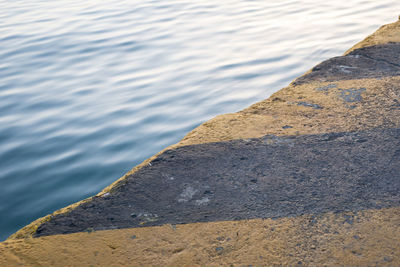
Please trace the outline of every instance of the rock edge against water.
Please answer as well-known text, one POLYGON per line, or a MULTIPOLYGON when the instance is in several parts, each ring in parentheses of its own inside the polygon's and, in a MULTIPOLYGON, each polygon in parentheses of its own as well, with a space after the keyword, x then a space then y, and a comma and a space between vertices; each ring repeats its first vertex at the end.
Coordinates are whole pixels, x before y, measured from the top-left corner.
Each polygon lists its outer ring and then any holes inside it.
POLYGON ((0 263, 8 265, 31 264, 72 265, 76 264, 125 265, 133 263, 137 265, 263 265, 267 264, 298 265, 400 265, 400 174, 399 170, 400 110, 400 21, 384 26, 341 56, 322 62, 284 89, 240 112, 218 116, 193 130, 181 141, 147 160, 96 196, 75 204, 36 221, 16 233, 0 245, 0 263))

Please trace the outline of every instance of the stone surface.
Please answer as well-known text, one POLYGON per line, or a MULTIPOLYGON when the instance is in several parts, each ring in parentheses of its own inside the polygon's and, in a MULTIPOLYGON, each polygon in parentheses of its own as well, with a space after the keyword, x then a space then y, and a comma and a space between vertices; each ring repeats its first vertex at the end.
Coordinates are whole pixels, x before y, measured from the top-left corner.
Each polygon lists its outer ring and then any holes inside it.
POLYGON ((186 223, 263 218, 273 218, 330 212, 357 211, 365 209, 400 206, 400 129, 381 130, 349 133, 337 133, 292 137, 266 136, 262 138, 232 141, 188 146, 166 151, 153 160, 145 167, 125 179, 125 183, 105 196, 94 198, 68 213, 57 215, 39 227, 34 236, 61 234, 85 231, 90 228, 96 230, 186 223))
POLYGON ((292 84, 297 85, 313 81, 326 82, 329 82, 341 80, 346 80, 368 78, 380 78, 390 76, 396 76, 400 75, 400 43, 387 43, 368 47, 360 48, 352 51, 348 54, 340 57, 335 57, 321 63, 314 67, 311 72, 297 79, 292 84))
POLYGON ((380 27, 378 31, 348 50, 345 55, 324 62, 269 98, 237 113, 220 115, 196 128, 177 144, 173 145, 135 167, 130 172, 95 196, 59 210, 28 225, 0 244, 0 266, 89 266, 93 265, 118 266, 258 266, 273 265, 298 266, 400 266, 400 237, 399 172, 400 86, 399 65, 400 21, 380 27))
POLYGON ((76 233, 35 238, 9 240, 0 244, 0 266, 7 266, 172 266, 296 266, 319 266, 397 266, 400 261, 400 209, 396 208, 365 210, 357 212, 327 213, 316 215, 305 215, 288 218, 213 222, 178 225, 174 228, 170 225, 76 233), (222 251, 217 251, 217 247, 223 247, 222 251), (360 239, 353 238, 356 234, 360 239), (226 239, 220 240, 221 235, 226 239), (134 235, 135 239, 130 238, 134 235))

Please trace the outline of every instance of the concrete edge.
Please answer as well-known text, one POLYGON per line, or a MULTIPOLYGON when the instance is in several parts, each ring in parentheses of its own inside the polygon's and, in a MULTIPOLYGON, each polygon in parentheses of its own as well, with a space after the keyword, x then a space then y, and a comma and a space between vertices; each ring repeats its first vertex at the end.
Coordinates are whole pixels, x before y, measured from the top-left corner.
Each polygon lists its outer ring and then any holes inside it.
MULTIPOLYGON (((381 27, 374 33, 355 45, 343 54, 346 55, 356 49, 362 48, 379 44, 383 44, 391 42, 400 42, 400 20, 390 24, 384 25, 381 27)), ((59 214, 68 213, 76 207, 91 200, 93 196, 70 205, 38 219, 29 224, 10 236, 7 240, 26 238, 31 236, 41 224, 49 220, 54 216, 59 214)), ((165 151, 174 148, 182 146, 182 141, 181 141, 176 144, 169 146, 153 156, 145 160, 110 185, 105 188, 95 196, 101 196, 108 192, 123 185, 127 176, 131 175, 139 170, 165 151)), ((300 78, 308 74, 312 71, 310 70, 298 78, 300 78)), ((228 116, 236 113, 229 113, 219 116, 228 116)), ((197 129, 197 128, 187 134, 182 140, 197 129)), ((277 92, 281 92, 289 87, 286 87, 277 92)), ((206 122, 202 124, 208 123, 206 122)))

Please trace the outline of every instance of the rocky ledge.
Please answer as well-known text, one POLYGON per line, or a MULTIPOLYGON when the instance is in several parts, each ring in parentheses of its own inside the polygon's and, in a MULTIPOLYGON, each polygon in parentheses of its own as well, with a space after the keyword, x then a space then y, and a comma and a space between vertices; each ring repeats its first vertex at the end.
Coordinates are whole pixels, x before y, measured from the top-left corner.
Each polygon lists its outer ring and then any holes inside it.
POLYGON ((324 61, 269 98, 237 113, 221 115, 203 124, 191 132, 181 141, 147 160, 97 195, 42 218, 25 227, 0 244, 0 265, 158 265, 246 265, 387 265, 400 266, 400 21, 384 26, 341 56, 324 61))

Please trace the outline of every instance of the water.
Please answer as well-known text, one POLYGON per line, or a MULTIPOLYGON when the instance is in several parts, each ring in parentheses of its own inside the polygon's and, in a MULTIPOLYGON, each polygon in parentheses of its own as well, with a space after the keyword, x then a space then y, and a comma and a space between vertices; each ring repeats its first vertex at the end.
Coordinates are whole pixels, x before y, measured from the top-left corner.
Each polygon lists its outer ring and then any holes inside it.
POLYGON ((188 131, 218 114, 237 111, 257 101, 264 99, 322 60, 339 55, 382 25, 396 20, 400 9, 399 0, 368 1, 364 0, 345 1, 331 0, 322 2, 317 0, 253 1, 249 0, 199 1, 178 0, 160 1, 112 1, 0 1, 0 240, 37 218, 96 193, 142 161, 169 145, 178 142, 188 131))

